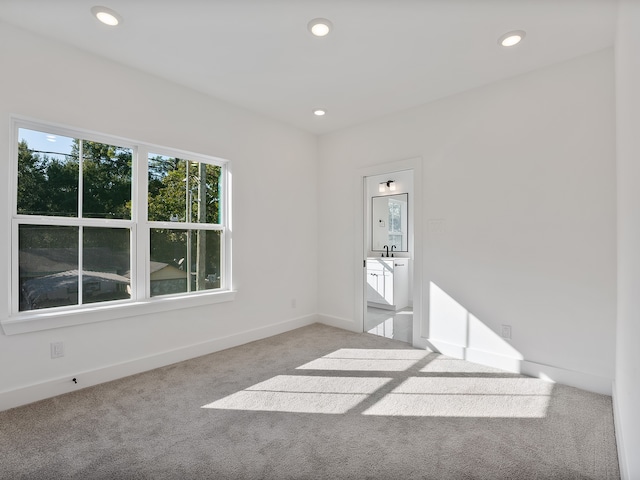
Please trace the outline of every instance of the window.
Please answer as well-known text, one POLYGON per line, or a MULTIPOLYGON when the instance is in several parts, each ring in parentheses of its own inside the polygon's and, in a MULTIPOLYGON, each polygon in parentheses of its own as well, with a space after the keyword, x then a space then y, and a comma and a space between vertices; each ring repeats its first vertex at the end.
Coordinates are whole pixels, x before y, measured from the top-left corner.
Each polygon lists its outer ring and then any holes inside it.
POLYGON ((228 163, 222 160, 133 142, 27 122, 16 121, 16 171, 12 229, 12 316, 16 319, 28 312, 33 315, 40 311, 70 313, 88 304, 125 305, 145 302, 154 297, 184 298, 196 294, 218 293, 230 290, 230 263, 227 257, 230 240, 228 199, 228 163))
POLYGON ((197 291, 219 288, 221 283, 221 244, 222 223, 220 189, 222 166, 150 153, 148 157, 148 217, 150 228, 150 296, 197 291), (165 222, 172 222, 168 229, 165 222))
POLYGON ((403 235, 403 229, 404 227, 402 219, 403 218, 402 211, 404 205, 406 208, 406 202, 401 201, 390 198, 388 202, 389 209, 388 228, 388 233, 389 243, 394 246, 397 250, 402 251, 407 249, 404 248, 403 235))

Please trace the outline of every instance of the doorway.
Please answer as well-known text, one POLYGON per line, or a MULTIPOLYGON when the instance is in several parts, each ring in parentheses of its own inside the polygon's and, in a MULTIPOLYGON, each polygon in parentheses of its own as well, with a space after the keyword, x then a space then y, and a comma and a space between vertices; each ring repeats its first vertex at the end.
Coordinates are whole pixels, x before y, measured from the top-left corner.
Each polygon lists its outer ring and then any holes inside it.
POLYGON ((414 316, 415 204, 414 169, 406 169, 387 172, 363 177, 363 250, 364 254, 363 305, 363 332, 394 339, 414 345, 414 316))

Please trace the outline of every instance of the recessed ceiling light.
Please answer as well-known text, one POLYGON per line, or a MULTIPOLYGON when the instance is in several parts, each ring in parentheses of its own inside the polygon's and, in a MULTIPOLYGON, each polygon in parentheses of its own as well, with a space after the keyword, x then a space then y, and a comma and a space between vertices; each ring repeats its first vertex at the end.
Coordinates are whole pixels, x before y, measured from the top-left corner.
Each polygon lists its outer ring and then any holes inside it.
POLYGON ((308 28, 311 33, 315 36, 322 37, 327 35, 332 29, 333 25, 329 20, 322 18, 317 18, 312 20, 308 24, 308 28))
POLYGON ((324 109, 314 109, 313 112, 314 115, 319 116, 324 116, 326 114, 326 110, 324 109))
POLYGON ((95 6, 91 8, 92 14, 101 22, 106 25, 111 26, 117 26, 122 21, 122 17, 116 12, 106 7, 100 6, 95 6))
POLYGON ((505 47, 511 47, 516 45, 521 42, 521 40, 526 36, 526 32, 522 30, 518 30, 514 31, 507 32, 498 39, 498 44, 505 47))

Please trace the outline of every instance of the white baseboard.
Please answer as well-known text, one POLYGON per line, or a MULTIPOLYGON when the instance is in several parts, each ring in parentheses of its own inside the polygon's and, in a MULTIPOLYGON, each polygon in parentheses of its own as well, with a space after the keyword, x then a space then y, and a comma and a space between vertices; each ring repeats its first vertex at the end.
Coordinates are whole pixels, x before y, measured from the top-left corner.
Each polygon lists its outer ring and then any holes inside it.
POLYGON ((481 350, 466 347, 458 344, 454 344, 439 340, 427 339, 428 349, 434 350, 445 355, 455 358, 463 359, 475 363, 516 373, 521 373, 520 369, 521 361, 519 359, 481 350))
POLYGON ((465 347, 461 346, 462 345, 453 344, 439 340, 427 339, 427 344, 429 349, 442 354, 448 356, 459 359, 465 359, 465 347))
POLYGON ((605 395, 612 396, 612 383, 613 379, 592 374, 570 370, 523 360, 522 362, 521 373, 534 377, 540 378, 562 384, 605 395))
POLYGON ((11 390, 0 392, 0 411, 16 407, 102 383, 161 367, 265 338, 319 322, 317 315, 312 314, 282 322, 199 343, 120 363, 76 374, 77 384, 72 381, 75 376, 65 376, 29 385, 11 390))
POLYGON ((608 395, 612 395, 612 379, 582 372, 574 371, 530 361, 466 347, 462 345, 454 344, 438 340, 428 339, 428 347, 445 355, 496 368, 511 372, 519 373, 530 376, 570 386, 597 393, 608 395))
POLYGON ((330 326, 358 333, 362 333, 362 325, 356 323, 354 320, 337 317, 324 314, 317 314, 317 322, 330 326))
POLYGON ((614 425, 618 456, 618 460, 621 478, 623 480, 630 480, 626 458, 627 458, 626 453, 621 422, 617 397, 617 392, 615 380, 614 379, 612 389, 612 401, 613 407, 614 425))

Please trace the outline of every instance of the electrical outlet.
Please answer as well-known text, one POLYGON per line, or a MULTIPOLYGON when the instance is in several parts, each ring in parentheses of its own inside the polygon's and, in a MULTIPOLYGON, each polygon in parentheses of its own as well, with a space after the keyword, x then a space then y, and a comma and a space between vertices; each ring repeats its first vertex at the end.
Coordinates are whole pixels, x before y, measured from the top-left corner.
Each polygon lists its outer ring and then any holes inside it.
POLYGON ((511 326, 509 325, 502 325, 501 328, 501 334, 502 338, 507 339, 511 339, 511 326))
POLYGON ((51 357, 52 359, 57 358, 64 357, 64 343, 62 342, 54 342, 50 344, 51 352, 51 357))

